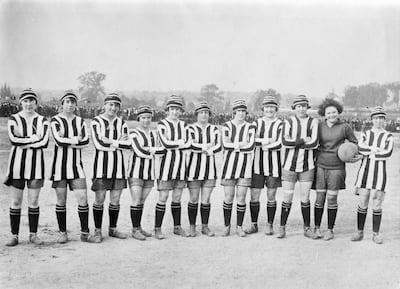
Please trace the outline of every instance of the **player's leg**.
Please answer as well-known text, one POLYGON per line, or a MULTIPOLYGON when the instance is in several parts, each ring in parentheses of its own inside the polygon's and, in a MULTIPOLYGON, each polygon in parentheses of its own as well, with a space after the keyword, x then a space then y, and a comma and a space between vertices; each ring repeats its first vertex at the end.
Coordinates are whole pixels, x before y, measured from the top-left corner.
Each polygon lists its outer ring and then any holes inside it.
POLYGON ((301 207, 302 214, 304 227, 304 236, 308 238, 314 239, 318 239, 317 238, 313 231, 311 230, 310 225, 310 214, 311 210, 310 199, 310 192, 312 185, 312 181, 301 181, 299 184, 301 207))
POLYGON ((120 198, 122 191, 122 189, 111 189, 110 192, 109 216, 109 236, 121 239, 125 239, 129 236, 128 235, 118 230, 117 229, 117 224, 119 215, 120 207, 120 198))
POLYGON ((104 189, 97 189, 99 190, 95 190, 95 199, 93 205, 93 216, 95 227, 95 238, 101 241, 102 241, 103 237, 102 236, 102 226, 104 207, 104 203, 106 194, 106 190, 104 189))
POLYGON ((277 237, 280 238, 285 238, 286 234, 286 225, 288 217, 290 213, 291 208, 293 199, 296 177, 292 176, 286 180, 284 179, 282 183, 283 191, 283 198, 281 208, 281 212, 280 225, 277 237))
POLYGON ((67 193, 66 180, 58 182, 57 187, 55 187, 56 195, 57 199, 56 206, 56 215, 60 234, 59 238, 57 240, 58 243, 66 243, 68 240, 66 224, 66 216, 67 212, 66 209, 67 193), (61 182, 63 182, 63 185, 61 185, 61 182))
POLYGON ((328 225, 328 230, 325 234, 323 239, 326 241, 330 240, 334 238, 334 234, 333 230, 335 223, 338 207, 337 199, 338 197, 338 192, 340 191, 334 190, 327 190, 327 205, 328 225))
POLYGON ((223 204, 224 222, 225 227, 223 232, 223 236, 229 236, 230 234, 231 220, 232 207, 235 193, 235 185, 231 184, 226 184, 228 185, 224 185, 224 200, 223 204))
POLYGON ((174 187, 172 193, 171 208, 171 212, 173 217, 174 227, 174 234, 184 237, 187 237, 188 235, 181 225, 181 198, 185 182, 183 181, 176 180, 174 183, 174 187))
POLYGON ((363 239, 364 235, 364 230, 365 222, 367 215, 368 207, 370 196, 370 191, 369 189, 361 188, 357 188, 356 194, 358 195, 358 199, 357 218, 357 229, 358 229, 357 233, 353 236, 352 235, 351 241, 360 241, 363 239))
POLYGON ((140 228, 140 221, 141 215, 143 211, 142 202, 142 194, 143 188, 142 184, 137 183, 130 186, 131 201, 130 212, 132 227, 132 237, 138 240, 145 240, 146 238, 141 232, 139 228, 140 228))
POLYGON ((244 179, 239 179, 237 187, 236 200, 237 198, 237 234, 241 237, 245 237, 246 235, 242 227, 245 213, 246 209, 246 205, 245 200, 246 202, 246 196, 249 185, 248 185, 241 181, 246 180, 244 179))
POLYGON ((267 227, 265 233, 267 235, 273 235, 273 224, 276 212, 277 207, 276 196, 277 188, 275 187, 269 187, 267 186, 267 227))
POLYGON ((260 207, 260 201, 261 189, 259 188, 253 188, 253 186, 250 190, 250 205, 249 203, 251 219, 251 224, 250 228, 246 229, 244 233, 249 234, 257 233, 258 231, 258 219, 260 207))
POLYGON ((11 186, 11 195, 10 193, 11 199, 10 209, 9 211, 10 221, 11 233, 12 235, 10 239, 6 244, 8 246, 14 246, 18 245, 18 239, 20 223, 21 211, 21 207, 23 198, 23 194, 24 186, 18 188, 14 186, 11 186))
POLYGON ((28 213, 29 225, 30 235, 29 239, 30 243, 32 243, 36 245, 40 245, 43 244, 43 240, 42 242, 37 235, 40 208, 38 203, 41 186, 40 187, 34 186, 29 186, 29 181, 28 183, 28 213))
POLYGON ((317 190, 316 193, 316 199, 314 207, 314 223, 315 225, 314 232, 317 238, 322 238, 323 236, 320 229, 323 214, 326 197, 326 190, 317 190))
POLYGON ((201 189, 201 202, 200 209, 202 224, 202 234, 212 237, 215 235, 214 232, 211 231, 208 226, 210 211, 211 206, 210 202, 210 198, 215 185, 215 179, 210 186, 206 186, 206 184, 205 183, 201 189))
POLYGON ((154 181, 145 181, 144 186, 142 189, 142 193, 140 202, 139 206, 140 210, 139 215, 139 229, 142 235, 143 235, 146 237, 151 237, 152 235, 151 233, 146 231, 142 229, 141 223, 143 212, 145 202, 147 198, 151 191, 154 184, 154 181))
POLYGON ((380 227, 382 215, 382 204, 384 200, 385 194, 385 192, 378 190, 376 190, 372 192, 373 207, 373 241, 377 244, 382 244, 383 240, 379 234, 380 227))
POLYGON ((159 192, 159 198, 156 205, 155 212, 155 227, 154 231, 155 235, 155 238, 160 240, 165 238, 166 237, 162 234, 161 229, 162 224, 165 213, 166 207, 166 203, 168 199, 169 195, 169 187, 164 186, 160 180, 159 182, 158 188, 159 192))
POLYGON ((199 195, 201 189, 200 185, 200 181, 193 181, 189 183, 188 182, 189 194, 188 213, 188 217, 190 226, 189 237, 195 237, 196 235, 196 221, 198 210, 199 195))

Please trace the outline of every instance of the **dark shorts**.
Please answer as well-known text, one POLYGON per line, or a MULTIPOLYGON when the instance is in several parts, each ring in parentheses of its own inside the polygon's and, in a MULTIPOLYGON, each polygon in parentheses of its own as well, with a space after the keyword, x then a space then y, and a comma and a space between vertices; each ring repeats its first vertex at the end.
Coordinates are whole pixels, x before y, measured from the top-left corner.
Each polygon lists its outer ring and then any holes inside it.
POLYGON ((154 180, 145 180, 137 178, 128 178, 128 181, 129 187, 136 186, 138 186, 144 188, 152 188, 154 185, 154 180))
POLYGON ((292 183, 296 183, 297 181, 302 182, 313 182, 314 180, 315 169, 303 172, 296 172, 290 171, 283 169, 282 172, 282 181, 290 182, 292 183))
POLYGON ((333 191, 342 190, 346 188, 345 184, 346 174, 345 170, 330 170, 318 167, 316 169, 316 180, 315 189, 318 190, 331 190, 333 191))
POLYGON ((18 189, 22 190, 25 188, 25 184, 30 189, 37 189, 42 188, 44 184, 44 180, 42 179, 27 180, 25 179, 7 179, 4 184, 8 186, 12 186, 18 189))
POLYGON ((121 190, 125 188, 127 188, 127 184, 126 179, 108 179, 94 178, 92 182, 92 185, 91 190, 95 191, 108 190, 121 190))
POLYGON ((194 188, 209 187, 215 187, 216 185, 216 181, 215 179, 212 179, 208 180, 197 180, 189 181, 188 180, 187 185, 189 189, 191 188, 196 189, 194 188))
POLYGON ((251 188, 255 188, 260 189, 264 188, 264 186, 268 188, 277 188, 282 186, 281 179, 278 177, 265 176, 261 174, 253 174, 251 184, 251 188))
POLYGON ((85 190, 87 189, 86 180, 85 178, 80 178, 78 179, 71 179, 67 180, 53 181, 52 186, 52 188, 67 188, 68 185, 71 191, 75 189, 78 190, 85 190))
POLYGON ((157 190, 162 191, 166 190, 170 191, 176 189, 182 189, 185 187, 186 183, 186 181, 182 180, 171 180, 165 181, 161 180, 157 180, 157 190))
POLYGON ((251 185, 251 178, 239 178, 237 179, 222 179, 221 181, 221 185, 224 186, 239 186, 250 187, 251 185))

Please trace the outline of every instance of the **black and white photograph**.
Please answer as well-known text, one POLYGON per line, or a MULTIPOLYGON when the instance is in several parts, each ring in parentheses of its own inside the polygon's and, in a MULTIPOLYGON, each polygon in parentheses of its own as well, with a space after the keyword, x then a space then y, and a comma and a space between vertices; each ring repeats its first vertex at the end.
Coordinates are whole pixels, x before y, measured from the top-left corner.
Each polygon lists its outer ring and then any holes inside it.
POLYGON ((0 0, 0 205, 0 287, 6 289, 212 288, 335 289, 400 289, 400 3, 393 0, 298 0, 204 0, 54 0, 0 0))

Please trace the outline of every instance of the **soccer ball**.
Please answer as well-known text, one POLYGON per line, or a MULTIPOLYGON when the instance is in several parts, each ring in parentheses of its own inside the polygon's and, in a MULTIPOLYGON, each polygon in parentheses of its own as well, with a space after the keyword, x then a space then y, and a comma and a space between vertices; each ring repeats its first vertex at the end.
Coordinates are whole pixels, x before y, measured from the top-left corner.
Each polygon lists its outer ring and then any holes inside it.
POLYGON ((338 151, 337 153, 340 160, 344 162, 347 162, 353 158, 358 154, 358 147, 356 144, 349 142, 345 142, 339 146, 338 151))

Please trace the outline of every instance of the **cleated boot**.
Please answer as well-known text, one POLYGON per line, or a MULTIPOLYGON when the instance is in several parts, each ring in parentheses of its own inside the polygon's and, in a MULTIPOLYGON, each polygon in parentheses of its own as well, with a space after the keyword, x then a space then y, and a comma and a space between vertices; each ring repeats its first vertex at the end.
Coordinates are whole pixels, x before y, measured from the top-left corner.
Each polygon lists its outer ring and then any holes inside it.
POLYGON ((351 241, 355 241, 355 242, 363 240, 364 235, 363 232, 364 231, 358 231, 355 235, 351 237, 351 241))
POLYGON ((226 237, 230 235, 230 228, 231 230, 230 224, 229 226, 225 226, 225 227, 222 234, 223 237, 226 237))
POLYGON ((243 227, 241 226, 237 226, 236 231, 239 237, 246 237, 247 235, 243 229, 243 227))
POLYGON ((380 245, 381 244, 383 244, 383 240, 381 236, 377 233, 373 233, 373 237, 372 238, 373 242, 380 245))
POLYGON ((62 244, 67 243, 68 241, 68 237, 67 232, 60 232, 60 235, 58 239, 57 238, 57 243, 62 244))
POLYGON ((180 226, 174 226, 173 234, 174 233, 176 235, 178 235, 182 237, 188 237, 188 235, 183 228, 179 225, 180 226))
POLYGON ((83 242, 92 243, 101 243, 102 241, 101 233, 99 230, 100 234, 94 235, 90 235, 89 232, 81 232, 80 236, 80 240, 83 242))
POLYGON ((12 236, 9 241, 4 245, 9 246, 14 246, 18 245, 19 241, 18 239, 18 235, 12 235, 12 236))
POLYGON ((314 233, 318 240, 319 239, 323 238, 323 235, 319 227, 315 227, 314 229, 314 233))
POLYGON ((325 234, 323 239, 324 241, 328 241, 334 239, 334 233, 332 229, 328 229, 328 230, 325 234))
POLYGON ((204 224, 202 226, 202 231, 201 229, 202 234, 209 236, 207 237, 211 237, 215 236, 214 232, 213 232, 209 229, 208 225, 204 224))
POLYGON ((147 239, 146 238, 141 232, 139 228, 133 228, 132 231, 132 237, 135 239, 143 241, 147 239))
POLYGON ((258 227, 257 223, 252 223, 250 227, 251 228, 246 229, 245 232, 247 234, 253 234, 258 232, 258 227))
POLYGON ((188 237, 196 237, 197 233, 196 235, 196 226, 194 225, 190 225, 190 227, 188 237))
POLYGON ((109 236, 112 237, 122 239, 126 239, 128 237, 127 234, 124 233, 119 231, 115 228, 111 228, 110 226, 109 231, 109 236))
POLYGON ((36 245, 43 245, 44 242, 37 236, 37 233, 30 233, 29 238, 29 242, 32 243, 36 245))
POLYGON ((159 240, 165 239, 165 236, 162 234, 161 229, 162 228, 155 228, 154 231, 154 237, 159 240))
POLYGON ((280 226, 278 231, 277 238, 282 239, 286 237, 286 231, 285 226, 280 226))
POLYGON ((318 239, 317 235, 315 234, 314 233, 311 229, 310 227, 305 227, 304 230, 304 236, 311 239, 315 240, 318 239))
POLYGON ((265 235, 273 235, 274 233, 273 228, 273 224, 270 224, 268 223, 266 228, 265 235))
POLYGON ((146 237, 150 237, 153 235, 151 233, 146 231, 141 228, 143 227, 139 227, 139 231, 142 232, 140 233, 146 237))

